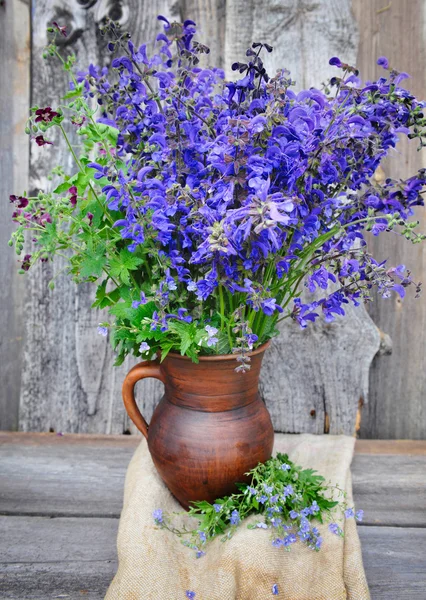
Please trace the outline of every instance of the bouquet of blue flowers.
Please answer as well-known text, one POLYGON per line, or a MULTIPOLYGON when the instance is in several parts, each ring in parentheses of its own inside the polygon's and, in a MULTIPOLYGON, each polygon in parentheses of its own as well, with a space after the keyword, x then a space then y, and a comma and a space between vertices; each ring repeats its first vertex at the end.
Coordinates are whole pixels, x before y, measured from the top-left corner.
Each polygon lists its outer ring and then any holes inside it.
POLYGON ((312 88, 295 93, 289 72, 283 69, 270 77, 265 70, 261 56, 274 50, 268 44, 252 43, 243 62, 232 64, 237 79, 228 82, 222 69, 199 66, 208 62, 208 48, 195 40, 195 24, 189 20, 179 25, 159 16, 165 30, 157 35, 154 53, 149 54, 145 43, 138 48, 116 23, 108 22, 102 32, 109 37, 108 49, 113 55, 110 69, 90 65, 87 71, 74 71, 75 56, 63 58, 54 39, 67 31, 54 23, 44 57, 57 56, 71 76, 70 88, 56 108, 34 106, 26 130, 39 146, 48 147, 51 127, 61 131, 75 160, 76 173, 68 175, 59 167, 54 172, 59 181, 53 192, 41 191, 36 197, 11 196, 18 228, 12 235, 18 254, 24 251, 25 233, 30 235, 33 249, 22 257, 22 271, 59 253, 68 259, 69 272, 76 282, 96 282, 95 308, 108 308, 112 319, 100 324, 99 332, 106 335, 109 329, 119 365, 128 354, 149 358, 159 351, 163 359, 172 350, 197 361, 197 355, 235 353, 242 371, 249 369, 249 352, 278 334, 277 323, 286 318, 294 319, 302 327, 322 316, 327 322, 345 313, 345 305, 369 301, 374 286, 384 298, 395 292, 402 296, 413 280, 404 265, 389 267, 369 253, 366 237, 392 231, 415 243, 426 237, 415 232, 414 207, 422 204, 426 173, 422 170, 405 180, 373 178, 381 162, 403 136, 418 139, 421 148, 425 142, 425 105, 399 84, 407 75, 391 69, 383 56, 379 61, 387 76, 363 85, 356 69, 334 57, 330 61, 337 73, 323 89, 312 88), (311 302, 301 300, 303 286, 316 293, 311 302), (81 151, 75 150, 75 138, 80 140, 81 151))

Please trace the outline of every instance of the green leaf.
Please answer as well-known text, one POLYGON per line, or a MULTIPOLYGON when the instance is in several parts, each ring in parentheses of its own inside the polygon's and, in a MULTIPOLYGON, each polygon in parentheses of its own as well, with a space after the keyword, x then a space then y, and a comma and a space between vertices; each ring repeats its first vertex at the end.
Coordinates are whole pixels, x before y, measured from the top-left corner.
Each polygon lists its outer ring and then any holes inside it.
POLYGON ((110 268, 111 274, 114 279, 118 279, 128 286, 130 285, 131 280, 129 272, 137 269, 139 265, 144 261, 140 258, 131 253, 126 249, 122 249, 118 257, 113 258, 110 263, 110 268))
POLYGON ((71 186, 72 188, 72 185, 71 180, 68 180, 57 186, 53 191, 54 194, 61 194, 64 192, 68 191, 71 186))
POLYGON ((174 342, 166 341, 165 342, 161 344, 161 357, 160 362, 163 362, 173 347, 174 346, 174 342))
POLYGON ((106 257, 101 254, 97 254, 99 255, 86 256, 81 263, 80 270, 80 275, 83 277, 98 277, 101 275, 106 264, 106 257))
POLYGON ((144 260, 132 253, 126 249, 122 249, 120 252, 120 259, 122 263, 127 269, 131 270, 135 270, 144 260))
POLYGON ((228 354, 232 351, 231 350, 229 343, 228 336, 224 331, 220 331, 215 335, 218 339, 218 343, 217 343, 215 348, 218 354, 228 354))
POLYGON ((92 304, 92 308, 98 308, 102 309, 115 304, 119 301, 120 297, 120 288, 117 288, 107 293, 106 292, 107 279, 105 279, 100 286, 98 286, 96 293, 96 301, 92 304))

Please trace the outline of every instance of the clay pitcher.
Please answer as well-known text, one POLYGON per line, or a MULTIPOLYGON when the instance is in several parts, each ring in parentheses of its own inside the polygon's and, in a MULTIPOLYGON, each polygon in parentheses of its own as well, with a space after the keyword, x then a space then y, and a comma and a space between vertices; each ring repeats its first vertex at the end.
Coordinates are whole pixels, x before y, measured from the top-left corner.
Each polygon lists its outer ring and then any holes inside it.
POLYGON ((191 501, 205 500, 210 502, 236 491, 235 483, 245 481, 244 475, 258 464, 270 458, 273 446, 274 433, 269 413, 259 395, 258 382, 263 355, 269 344, 265 344, 251 353, 251 369, 244 373, 237 373, 235 369, 238 364, 234 355, 200 357, 198 364, 193 363, 189 358, 170 353, 161 364, 157 361, 142 362, 129 371, 123 383, 123 400, 129 416, 145 437, 154 463, 164 482, 183 507, 188 508, 191 501), (149 427, 135 403, 134 388, 136 382, 147 377, 155 377, 165 384, 165 393, 155 410, 149 427))

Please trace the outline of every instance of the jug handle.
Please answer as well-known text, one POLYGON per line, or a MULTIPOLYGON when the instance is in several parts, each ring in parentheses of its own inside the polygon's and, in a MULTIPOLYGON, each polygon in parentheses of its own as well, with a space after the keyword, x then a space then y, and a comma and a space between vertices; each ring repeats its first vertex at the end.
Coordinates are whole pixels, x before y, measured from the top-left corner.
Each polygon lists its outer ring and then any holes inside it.
POLYGON ((134 390, 135 385, 139 380, 150 377, 156 378, 165 383, 165 378, 158 361, 146 361, 138 364, 130 370, 124 380, 122 390, 122 395, 125 408, 130 418, 147 440, 149 427, 146 421, 142 415, 135 401, 134 390))

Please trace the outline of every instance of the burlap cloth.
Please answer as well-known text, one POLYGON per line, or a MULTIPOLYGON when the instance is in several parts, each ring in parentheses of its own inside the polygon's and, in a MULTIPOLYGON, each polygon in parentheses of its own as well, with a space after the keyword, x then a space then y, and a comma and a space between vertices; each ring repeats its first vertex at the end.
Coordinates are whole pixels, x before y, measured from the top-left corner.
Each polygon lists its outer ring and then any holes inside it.
MULTIPOLYGON (((124 505, 119 526, 118 541, 119 569, 106 595, 106 600, 186 600, 185 590, 196 592, 195 600, 272 600, 272 584, 278 584, 279 593, 277 598, 284 600, 368 600, 370 596, 363 568, 360 544, 354 519, 345 520, 345 539, 330 533, 326 525, 320 527, 324 540, 322 550, 314 552, 299 542, 291 547, 291 552, 271 546, 270 530, 249 530, 244 522, 232 538, 224 543, 217 539, 207 545, 206 556, 196 560, 193 552, 182 545, 180 539, 167 531, 155 528, 152 512, 159 507, 166 512, 180 511, 181 507, 168 491, 155 470, 144 439, 130 462, 125 482, 124 505)), ((275 451, 286 452, 296 464, 316 469, 328 480, 347 490, 349 503, 352 498, 350 467, 355 439, 344 436, 285 435, 276 434, 275 451)))

